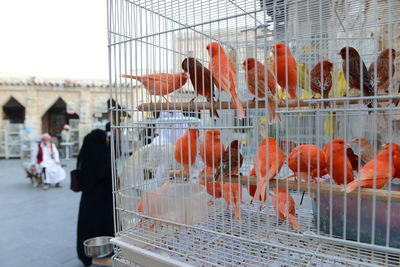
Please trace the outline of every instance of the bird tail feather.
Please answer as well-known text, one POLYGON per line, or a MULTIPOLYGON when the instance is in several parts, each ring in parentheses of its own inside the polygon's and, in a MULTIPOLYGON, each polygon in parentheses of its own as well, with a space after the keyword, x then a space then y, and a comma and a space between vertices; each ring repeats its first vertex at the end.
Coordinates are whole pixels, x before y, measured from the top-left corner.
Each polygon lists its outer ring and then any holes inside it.
POLYGON ((239 118, 241 119, 245 117, 245 112, 242 103, 239 98, 236 92, 235 88, 234 87, 231 91, 231 97, 236 106, 237 111, 238 115, 239 118))

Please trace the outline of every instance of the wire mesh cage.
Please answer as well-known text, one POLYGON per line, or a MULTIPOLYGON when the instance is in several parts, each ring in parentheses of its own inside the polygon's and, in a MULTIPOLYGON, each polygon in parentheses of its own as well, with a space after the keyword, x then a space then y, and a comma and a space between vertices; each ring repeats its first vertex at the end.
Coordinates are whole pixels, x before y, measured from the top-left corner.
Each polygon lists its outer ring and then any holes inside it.
POLYGON ((396 0, 331 0, 204 0, 198 1, 176 0, 108 0, 108 24, 110 97, 117 103, 112 109, 112 132, 113 180, 116 236, 112 241, 116 246, 115 266, 236 266, 241 265, 286 266, 400 266, 400 153, 399 62, 395 56, 400 47, 400 2, 396 0))

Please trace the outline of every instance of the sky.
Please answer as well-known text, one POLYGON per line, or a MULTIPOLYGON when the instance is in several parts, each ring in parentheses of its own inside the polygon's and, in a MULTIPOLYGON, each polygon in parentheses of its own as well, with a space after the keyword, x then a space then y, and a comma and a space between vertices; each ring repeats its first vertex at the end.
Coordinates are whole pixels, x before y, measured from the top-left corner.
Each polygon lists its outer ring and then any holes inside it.
POLYGON ((1 36, 0 47, 0 78, 17 77, 26 78, 34 76, 39 78, 54 79, 108 80, 107 18, 107 0, 70 0, 66 1, 54 0, 25 0, 11 1, 1 0, 0 5, 0 32, 1 36))

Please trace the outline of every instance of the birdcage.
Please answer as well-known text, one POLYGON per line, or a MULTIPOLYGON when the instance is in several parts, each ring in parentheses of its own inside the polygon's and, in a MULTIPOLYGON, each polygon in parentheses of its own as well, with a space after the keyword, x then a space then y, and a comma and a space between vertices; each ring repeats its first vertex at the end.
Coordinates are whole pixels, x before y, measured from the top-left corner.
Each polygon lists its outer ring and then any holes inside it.
POLYGON ((112 131, 113 180, 116 236, 112 241, 115 246, 114 266, 400 266, 400 146, 399 72, 400 68, 396 55, 400 48, 400 2, 396 0, 269 0, 175 0, 108 0, 108 28, 110 95, 117 103, 112 109, 112 131))

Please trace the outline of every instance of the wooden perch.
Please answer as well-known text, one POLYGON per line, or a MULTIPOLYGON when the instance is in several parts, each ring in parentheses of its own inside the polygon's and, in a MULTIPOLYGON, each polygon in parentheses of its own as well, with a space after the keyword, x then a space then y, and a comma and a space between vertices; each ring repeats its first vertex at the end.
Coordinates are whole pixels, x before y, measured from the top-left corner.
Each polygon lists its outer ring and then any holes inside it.
MULTIPOLYGON (((136 107, 140 111, 145 111, 168 110, 208 110, 211 106, 211 102, 174 102, 162 103, 145 103, 136 107)), ((331 102, 337 105, 362 103, 363 100, 356 99, 342 100, 336 100, 327 98, 329 99, 317 102, 313 102, 301 100, 279 100, 278 105, 279 108, 294 107, 313 107, 324 104, 322 102, 331 102)), ((258 109, 266 108, 267 102, 262 100, 257 101, 241 101, 244 108, 254 109, 255 108, 260 108, 258 109)), ((236 104, 229 102, 218 102, 213 105, 218 109, 236 109, 236 104)), ((377 102, 387 102, 391 99, 400 98, 400 96, 390 96, 390 98, 381 98, 377 99, 377 102)))
MULTIPOLYGON (((275 188, 277 183, 279 188, 286 188, 287 183, 289 189, 304 191, 318 192, 318 190, 322 193, 328 193, 332 190, 332 194, 339 195, 344 195, 343 188, 344 190, 344 186, 333 184, 312 183, 302 182, 299 183, 294 181, 288 180, 271 180, 269 183, 269 188, 275 188)), ((257 185, 257 180, 256 176, 240 176, 240 184, 246 184, 257 185)), ((386 201, 388 200, 389 190, 376 189, 375 192, 376 199, 386 201)), ((360 193, 362 199, 372 199, 374 195, 374 190, 369 188, 362 188, 360 193)), ((400 191, 391 191, 391 196, 390 198, 392 202, 400 202, 400 191)), ((179 177, 188 178, 187 175, 182 175, 182 172, 178 170, 178 171, 173 170, 169 172, 169 177, 179 177)), ((357 197, 358 193, 358 189, 353 192, 346 195, 353 197, 357 197)), ((239 177, 237 176, 231 176, 231 182, 239 182, 239 177)), ((213 177, 211 174, 207 174, 206 177, 208 181, 213 181, 213 177)), ((197 178, 202 179, 205 177, 203 176, 197 178)), ((228 182, 225 178, 224 182, 228 182)))

